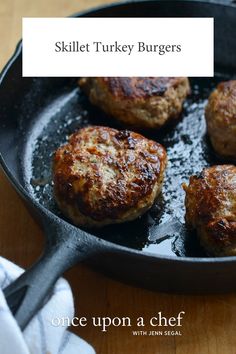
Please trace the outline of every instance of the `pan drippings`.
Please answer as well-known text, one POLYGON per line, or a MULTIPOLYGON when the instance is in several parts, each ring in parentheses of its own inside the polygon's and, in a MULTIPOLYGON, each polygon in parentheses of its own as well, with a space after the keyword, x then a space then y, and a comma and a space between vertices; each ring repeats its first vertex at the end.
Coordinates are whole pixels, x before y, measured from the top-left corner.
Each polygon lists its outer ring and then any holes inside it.
MULTIPOLYGON (((208 96, 218 82, 229 79, 229 77, 218 74, 215 78, 191 79, 192 93, 185 102, 184 109, 181 117, 174 126, 169 127, 159 132, 141 132, 147 137, 157 141, 166 147, 168 156, 168 165, 162 193, 150 211, 143 216, 134 221, 118 225, 108 226, 98 230, 90 230, 90 232, 110 241, 135 249, 158 254, 181 256, 205 256, 199 245, 195 234, 190 234, 185 230, 184 221, 185 210, 184 205, 184 193, 181 184, 187 182, 190 175, 198 173, 205 167, 219 163, 211 148, 206 135, 206 128, 204 116, 204 111, 208 96), (162 225, 160 230, 158 225, 162 225)), ((35 120, 35 126, 32 131, 25 158, 28 162, 27 174, 25 178, 27 187, 37 200, 47 208, 61 217, 64 218, 56 206, 53 196, 51 174, 51 165, 53 152, 66 141, 69 135, 79 128, 91 124, 119 127, 103 113, 91 105, 79 89, 69 88, 65 93, 58 93, 57 99, 51 102, 50 106, 44 107, 35 120)))

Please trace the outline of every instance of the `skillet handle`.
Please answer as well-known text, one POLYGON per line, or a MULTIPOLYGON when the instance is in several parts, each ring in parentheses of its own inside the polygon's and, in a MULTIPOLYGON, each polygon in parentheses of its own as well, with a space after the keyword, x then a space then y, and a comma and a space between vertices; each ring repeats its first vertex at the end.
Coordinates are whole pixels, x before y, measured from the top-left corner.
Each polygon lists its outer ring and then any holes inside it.
POLYGON ((26 271, 17 279, 6 288, 3 290, 9 307, 14 315, 17 322, 23 331, 29 322, 42 306, 47 297, 50 293, 57 279, 68 269, 80 260, 87 258, 90 254, 94 252, 91 241, 86 233, 80 230, 76 229, 75 233, 71 232, 71 227, 66 231, 64 226, 62 230, 57 224, 52 227, 46 226, 48 236, 44 254, 41 257, 31 268, 26 271))

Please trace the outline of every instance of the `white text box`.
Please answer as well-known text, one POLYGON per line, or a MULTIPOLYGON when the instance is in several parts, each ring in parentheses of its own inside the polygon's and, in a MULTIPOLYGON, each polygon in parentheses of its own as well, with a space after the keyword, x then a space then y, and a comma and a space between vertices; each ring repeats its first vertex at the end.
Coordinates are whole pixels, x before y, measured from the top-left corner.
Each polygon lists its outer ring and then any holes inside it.
POLYGON ((188 76, 205 77, 214 75, 214 23, 213 18, 23 18, 23 76, 30 77, 49 77, 106 76, 188 76))

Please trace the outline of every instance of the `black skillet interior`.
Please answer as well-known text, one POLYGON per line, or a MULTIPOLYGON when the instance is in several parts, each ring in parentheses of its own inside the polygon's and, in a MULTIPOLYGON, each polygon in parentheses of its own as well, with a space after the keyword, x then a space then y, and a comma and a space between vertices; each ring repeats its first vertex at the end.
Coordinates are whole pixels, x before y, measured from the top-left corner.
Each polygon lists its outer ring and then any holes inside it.
MULTIPOLYGON (((206 135, 206 130, 204 118, 204 109, 208 95, 218 82, 232 78, 235 64, 235 42, 233 37, 236 15, 229 6, 218 6, 207 3, 162 1, 158 2, 146 1, 99 9, 84 16, 203 16, 215 16, 215 44, 216 72, 214 78, 191 78, 192 92, 185 103, 183 113, 180 118, 175 124, 160 132, 143 132, 144 135, 160 142, 167 148, 169 162, 162 194, 151 210, 142 217, 135 221, 121 225, 110 226, 99 230, 90 230, 90 232, 102 238, 130 248, 160 255, 199 257, 206 256, 193 235, 189 235, 184 226, 180 226, 177 220, 184 224, 184 194, 181 184, 188 181, 189 176, 199 172, 203 167, 222 162, 218 160, 212 151, 206 135), (165 239, 160 242, 156 234, 157 226, 174 220, 174 225, 165 239)), ((51 169, 52 155, 56 148, 65 142, 70 134, 81 127, 90 124, 104 125, 120 128, 113 120, 91 105, 77 86, 77 80, 62 78, 23 78, 19 83, 19 74, 21 70, 21 55, 11 69, 10 79, 4 83, 8 87, 2 90, 2 98, 6 106, 11 106, 11 118, 6 125, 3 120, 4 136, 1 136, 1 152, 6 154, 8 165, 12 173, 35 199, 48 209, 63 218, 54 201, 52 191, 51 169), (14 125, 16 136, 6 134, 8 125, 10 130, 14 125), (19 156, 15 165, 15 155, 19 156), (6 93, 11 91, 11 97, 6 93)))
MULTIPOLYGON (((196 79, 191 80, 192 92, 185 104, 183 112, 179 120, 175 124, 160 132, 141 132, 146 136, 158 141, 166 147, 169 158, 165 181, 162 193, 150 211, 136 220, 128 223, 106 227, 98 230, 90 230, 91 233, 110 241, 132 248, 158 254, 177 256, 205 256, 203 251, 195 238, 188 234, 184 227, 180 227, 178 223, 175 223, 163 241, 156 240, 155 232, 158 225, 174 220, 178 220, 184 224, 184 193, 181 184, 188 181, 190 175, 200 172, 203 167, 220 163, 212 151, 206 135, 206 131, 204 115, 204 108, 209 94, 219 81, 230 79, 226 73, 217 73, 216 78, 196 79)), ((65 142, 70 134, 81 127, 89 125, 101 125, 120 128, 113 119, 91 105, 83 93, 78 89, 76 81, 68 82, 53 91, 53 98, 49 92, 49 103, 44 105, 35 116, 30 127, 26 133, 28 137, 23 156, 23 174, 24 184, 39 202, 54 213, 63 218, 54 200, 51 173, 51 169, 53 153, 57 147, 65 142)), ((27 105, 34 104, 29 95, 27 105)), ((36 80, 34 91, 36 93, 38 84, 36 80)))

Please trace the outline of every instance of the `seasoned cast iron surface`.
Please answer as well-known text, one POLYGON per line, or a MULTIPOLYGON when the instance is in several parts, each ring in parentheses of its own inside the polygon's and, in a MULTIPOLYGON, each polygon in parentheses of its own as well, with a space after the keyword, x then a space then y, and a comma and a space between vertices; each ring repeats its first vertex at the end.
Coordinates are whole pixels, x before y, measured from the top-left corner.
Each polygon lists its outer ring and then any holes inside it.
MULTIPOLYGON (((220 162, 212 151, 207 137, 204 116, 204 110, 209 94, 219 82, 230 78, 225 75, 217 74, 214 79, 191 79, 192 93, 186 101, 181 118, 173 125, 160 132, 141 132, 146 136, 159 142, 166 147, 168 155, 168 166, 162 193, 151 210, 143 216, 136 220, 125 224, 105 227, 99 230, 90 230, 90 232, 110 241, 136 249, 159 254, 182 256, 204 256, 204 252, 199 245, 195 234, 186 232, 184 225, 184 194, 181 184, 187 182, 190 175, 197 173, 204 167, 220 162), (163 238, 159 239, 166 227, 158 231, 158 224, 168 223, 168 234, 163 238)), ((79 128, 91 124, 104 125, 119 128, 113 120, 91 105, 76 85, 64 88, 63 92, 58 92, 47 106, 43 107, 41 111, 36 117, 29 133, 30 137, 27 141, 24 165, 24 179, 27 188, 39 202, 56 214, 63 218, 54 201, 52 190, 51 170, 52 156, 56 148, 66 142, 69 135, 79 128)))

